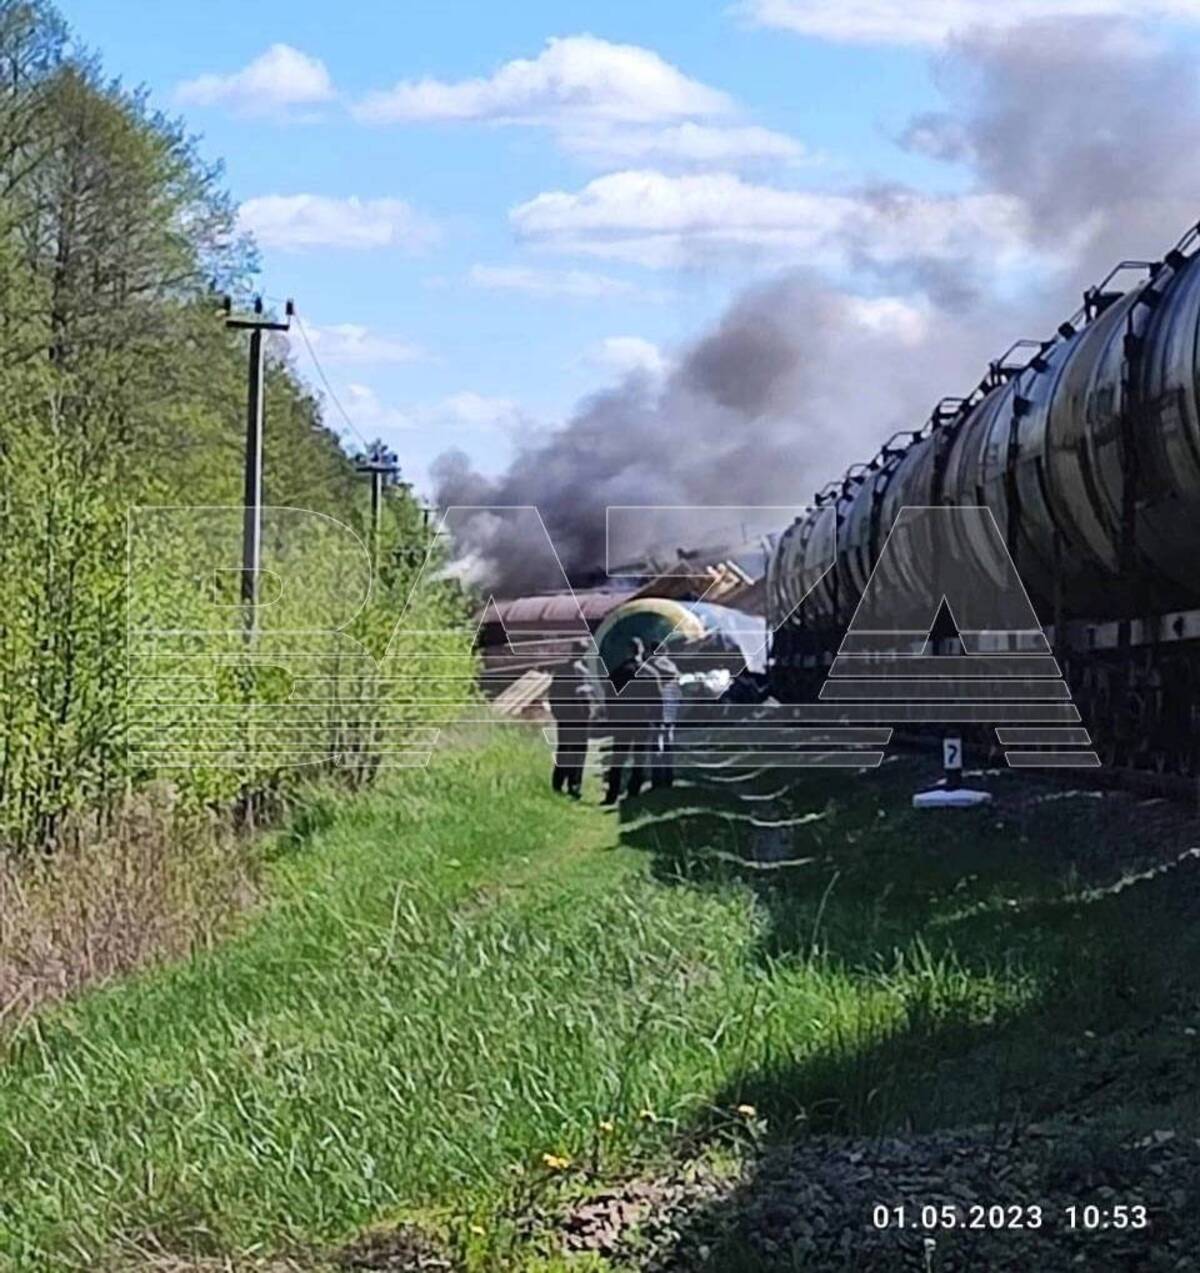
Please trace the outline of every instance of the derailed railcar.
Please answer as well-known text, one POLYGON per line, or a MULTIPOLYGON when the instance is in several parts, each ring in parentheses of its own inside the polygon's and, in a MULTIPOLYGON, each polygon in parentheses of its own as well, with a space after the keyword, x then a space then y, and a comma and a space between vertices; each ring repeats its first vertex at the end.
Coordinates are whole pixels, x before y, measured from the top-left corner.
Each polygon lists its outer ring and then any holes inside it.
POLYGON ((765 673, 768 635, 765 618, 709 602, 658 597, 638 597, 620 604, 611 611, 595 632, 596 651, 593 661, 596 674, 605 678, 633 653, 635 637, 643 642, 649 654, 661 653, 683 664, 686 672, 689 661, 696 667, 727 667, 734 676, 744 668, 752 672, 765 673))

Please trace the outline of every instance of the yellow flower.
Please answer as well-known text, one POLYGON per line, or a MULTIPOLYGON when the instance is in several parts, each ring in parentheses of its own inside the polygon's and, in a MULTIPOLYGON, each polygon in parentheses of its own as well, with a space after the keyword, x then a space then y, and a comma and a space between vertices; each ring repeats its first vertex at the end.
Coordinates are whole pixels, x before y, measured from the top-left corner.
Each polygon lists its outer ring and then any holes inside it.
POLYGON ((485 1236, 486 1232, 485 1228, 478 1224, 471 1224, 470 1229, 471 1233, 477 1236, 485 1236))
POLYGON ((753 1105, 747 1104, 739 1104, 734 1111, 743 1118, 750 1119, 757 1117, 757 1110, 753 1105))
POLYGON ((551 1171, 560 1171, 564 1170, 570 1166, 571 1159, 566 1156, 547 1153, 543 1153, 541 1159, 544 1166, 551 1171))
POLYGON ((600 1131, 610 1135, 614 1130, 614 1123, 610 1120, 603 1120, 598 1125, 600 1131))

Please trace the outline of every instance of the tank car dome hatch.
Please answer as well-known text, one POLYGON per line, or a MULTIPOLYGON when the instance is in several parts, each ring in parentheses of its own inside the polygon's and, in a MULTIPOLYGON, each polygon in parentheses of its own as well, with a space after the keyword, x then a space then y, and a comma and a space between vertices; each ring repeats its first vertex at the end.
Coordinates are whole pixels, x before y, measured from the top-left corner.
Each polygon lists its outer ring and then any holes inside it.
POLYGON ((637 598, 615 609, 596 632, 596 643, 603 666, 596 671, 600 676, 612 671, 632 653, 634 637, 641 637, 650 653, 657 651, 685 662, 688 656, 702 655, 705 668, 726 667, 732 676, 745 669, 758 674, 765 672, 768 636, 765 618, 711 603, 657 598, 637 598))
MULTIPOLYGON (((677 631, 696 638, 704 633, 704 622, 695 612, 695 604, 665 598, 643 597, 624 602, 610 612, 594 633, 599 665, 594 672, 602 677, 610 674, 633 653, 635 638, 640 638, 652 654, 672 633, 677 631)), ((597 655, 592 655, 593 664, 597 655)))

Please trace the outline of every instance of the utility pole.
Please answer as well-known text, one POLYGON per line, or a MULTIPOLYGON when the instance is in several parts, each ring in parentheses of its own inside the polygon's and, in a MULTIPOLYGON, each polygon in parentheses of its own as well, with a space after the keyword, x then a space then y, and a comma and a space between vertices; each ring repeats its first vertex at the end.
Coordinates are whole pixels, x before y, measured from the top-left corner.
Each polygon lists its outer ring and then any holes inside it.
POLYGON ((394 482, 400 470, 397 456, 377 440, 358 460, 355 466, 357 472, 369 476, 371 481, 371 509, 373 548, 373 555, 377 561, 381 528, 382 496, 385 480, 390 483, 394 482))
POLYGON ((286 302, 284 323, 263 318, 262 297, 255 297, 252 316, 233 317, 231 299, 226 295, 223 305, 226 329, 249 330, 248 395, 244 478, 243 560, 242 564, 241 599, 244 606, 247 633, 254 629, 259 577, 261 569, 263 452, 264 371, 263 331, 288 331, 295 307, 290 299, 286 302))

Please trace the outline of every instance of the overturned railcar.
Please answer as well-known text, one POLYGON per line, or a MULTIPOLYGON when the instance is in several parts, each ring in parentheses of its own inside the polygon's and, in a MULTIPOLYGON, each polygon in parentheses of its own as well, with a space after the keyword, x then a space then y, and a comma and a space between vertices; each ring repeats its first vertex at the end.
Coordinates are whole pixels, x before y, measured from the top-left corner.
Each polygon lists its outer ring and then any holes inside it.
POLYGON ((759 616, 711 602, 661 597, 636 597, 612 609, 595 632, 595 674, 606 676, 633 653, 635 637, 641 640, 649 653, 661 652, 682 662, 708 667, 725 666, 734 674, 744 669, 760 673, 765 667, 767 636, 765 621, 759 616))

